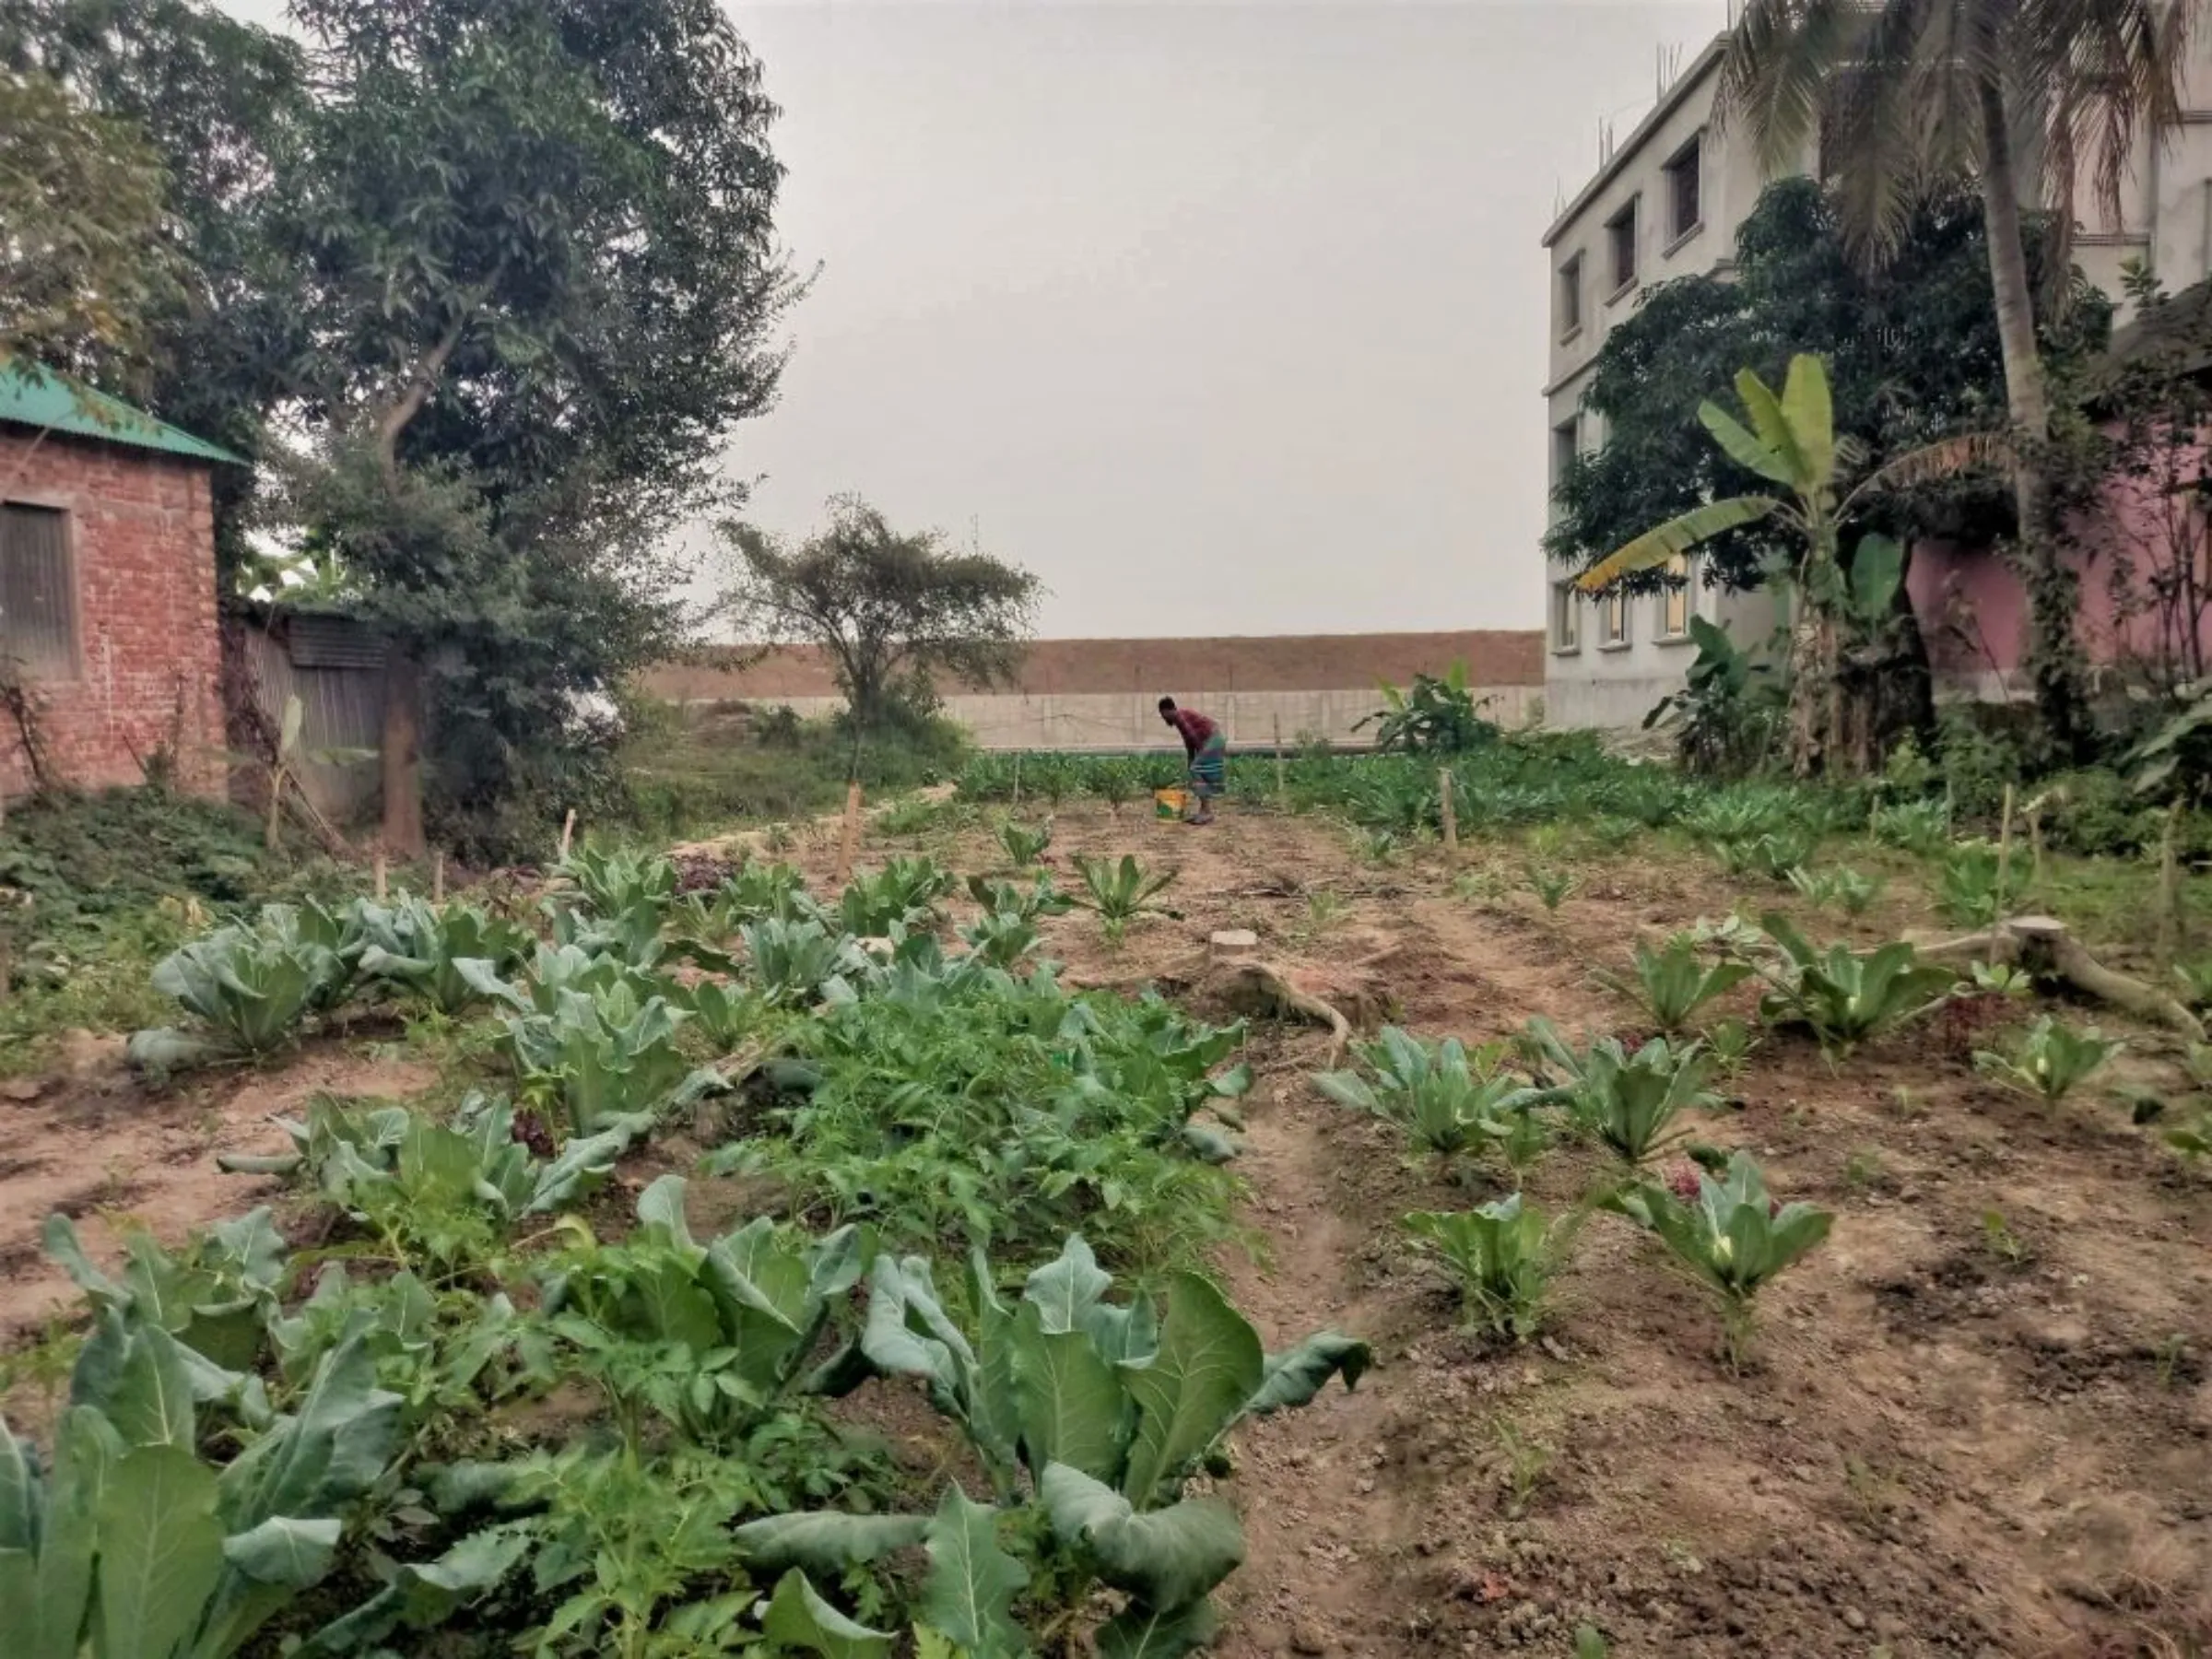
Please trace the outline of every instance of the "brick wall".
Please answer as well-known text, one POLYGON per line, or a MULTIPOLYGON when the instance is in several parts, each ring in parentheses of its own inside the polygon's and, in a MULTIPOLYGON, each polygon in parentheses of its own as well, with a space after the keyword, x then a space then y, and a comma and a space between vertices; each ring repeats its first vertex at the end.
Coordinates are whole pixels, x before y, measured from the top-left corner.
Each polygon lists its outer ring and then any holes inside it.
MULTIPOLYGON (((33 682, 45 748, 66 783, 86 788, 141 782, 143 759, 173 747, 181 786, 202 795, 220 794, 225 773, 211 504, 207 465, 147 450, 35 433, 0 426, 0 499, 66 511, 75 579, 78 662, 75 677, 33 682)), ((16 731, 0 724, 0 791, 21 794, 31 782, 16 731)))
MULTIPOLYGON (((1378 678, 1403 685, 1418 672, 1442 673, 1455 661, 1467 664, 1469 684, 1484 687, 1542 686, 1545 675, 1544 641, 1540 630, 1468 630, 1447 632, 1161 639, 1052 640, 1030 644, 1015 685, 1004 692, 1029 697, 1136 694, 1194 696, 1202 691, 1275 692, 1372 691, 1378 678)), ((785 647, 749 667, 735 667, 739 652, 712 651, 700 662, 663 665, 643 677, 646 689, 676 701, 782 700, 835 696, 834 677, 818 647, 785 647)))

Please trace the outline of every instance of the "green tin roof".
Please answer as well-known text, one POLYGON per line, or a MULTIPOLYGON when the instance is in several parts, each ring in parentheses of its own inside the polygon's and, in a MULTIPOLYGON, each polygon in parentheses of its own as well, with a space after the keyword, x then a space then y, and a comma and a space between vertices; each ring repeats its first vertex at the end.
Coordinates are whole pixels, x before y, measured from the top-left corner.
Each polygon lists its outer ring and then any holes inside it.
POLYGON ((213 463, 243 464, 242 458, 89 388, 75 387, 52 373, 31 373, 12 366, 0 365, 0 423, 28 426, 92 440, 152 450, 213 463))

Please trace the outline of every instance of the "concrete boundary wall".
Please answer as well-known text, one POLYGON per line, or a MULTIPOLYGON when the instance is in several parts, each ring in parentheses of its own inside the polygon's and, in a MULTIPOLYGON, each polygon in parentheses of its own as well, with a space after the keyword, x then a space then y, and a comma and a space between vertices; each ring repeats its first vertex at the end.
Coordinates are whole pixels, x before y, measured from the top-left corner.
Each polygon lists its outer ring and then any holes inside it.
MULTIPOLYGON (((1174 740, 1159 717, 1155 694, 1136 693, 955 695, 944 699, 944 713, 967 727, 983 749, 1124 750, 1171 747, 1174 740)), ((1270 747, 1278 735, 1287 745, 1305 734, 1345 744, 1372 740, 1372 727, 1359 733, 1354 725, 1378 710, 1382 698, 1371 688, 1288 692, 1190 691, 1178 700, 1224 724, 1233 748, 1270 747)), ((1543 687, 1517 685, 1474 688, 1477 699, 1492 699, 1486 716, 1510 727, 1526 724, 1542 704, 1543 687)), ((786 704, 805 718, 827 716, 841 709, 844 700, 837 696, 747 699, 760 708, 786 704)))

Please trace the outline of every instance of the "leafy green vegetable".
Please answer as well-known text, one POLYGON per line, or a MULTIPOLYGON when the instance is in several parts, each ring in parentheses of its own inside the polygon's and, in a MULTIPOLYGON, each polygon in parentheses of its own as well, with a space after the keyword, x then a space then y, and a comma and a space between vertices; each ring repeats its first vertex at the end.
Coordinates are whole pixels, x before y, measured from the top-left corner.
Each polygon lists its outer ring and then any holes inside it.
POLYGON ((1759 1168, 1747 1153, 1733 1154, 1721 1179, 1700 1172, 1697 1201, 1688 1204, 1663 1186, 1639 1185, 1615 1196, 1613 1206, 1656 1235, 1683 1267, 1719 1299, 1724 1317, 1725 1350, 1732 1365, 1742 1363, 1752 1334, 1754 1301, 1759 1288, 1827 1238, 1834 1218, 1830 1213, 1802 1203, 1779 1205, 1770 1198, 1759 1168))
POLYGON ((1675 1035, 1685 1030, 1699 1009, 1750 976, 1751 970, 1746 964, 1724 961, 1707 966, 1691 938, 1677 934, 1656 953, 1640 943, 1633 955, 1633 977, 1600 972, 1599 982, 1640 1005, 1663 1034, 1675 1035))
POLYGON ((1973 1056, 1976 1068, 2008 1087, 2038 1097, 2048 1104, 2054 1104, 2101 1069, 2125 1044, 2104 1037, 2094 1027, 2077 1031, 2046 1015, 2039 1017, 2011 1053, 1978 1050, 1973 1056))
POLYGON ((1761 1016, 1769 1024, 1799 1024, 1811 1029, 1824 1048, 1845 1055, 1859 1044, 1934 1008, 1950 990, 1955 977, 1946 969, 1920 962, 1913 946, 1899 941, 1861 955, 1841 942, 1818 951, 1784 917, 1770 914, 1760 924, 1783 954, 1779 971, 1762 971, 1771 987, 1761 1001, 1761 1016))
POLYGON ((1335 1103, 1375 1115, 1402 1128, 1418 1147, 1447 1159, 1482 1144, 1507 1139, 1541 1094, 1510 1075, 1478 1075, 1463 1043, 1448 1038, 1432 1049, 1396 1027, 1385 1027, 1375 1041, 1353 1045, 1355 1056, 1374 1075, 1371 1082, 1351 1070, 1317 1074, 1312 1081, 1335 1103))
POLYGON ((1437 1256, 1453 1275, 1471 1326, 1523 1343, 1540 1328, 1551 1283, 1567 1263, 1581 1220, 1579 1214, 1551 1221, 1517 1193, 1466 1212, 1418 1212, 1405 1217, 1405 1226, 1416 1241, 1437 1256))

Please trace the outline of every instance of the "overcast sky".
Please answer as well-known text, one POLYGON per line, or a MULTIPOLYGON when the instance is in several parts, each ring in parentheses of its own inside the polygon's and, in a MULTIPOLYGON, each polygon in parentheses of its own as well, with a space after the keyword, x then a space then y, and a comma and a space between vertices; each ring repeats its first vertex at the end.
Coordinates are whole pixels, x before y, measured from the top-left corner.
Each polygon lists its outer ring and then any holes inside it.
MULTIPOLYGON (((1595 168, 1597 123, 1610 116, 1622 135, 1653 100, 1655 50, 1706 41, 1724 23, 1724 0, 1487 0, 1140 5, 1095 0, 793 0, 732 7, 784 112, 773 146, 789 172, 778 223, 795 261, 822 272, 790 324, 794 348, 778 407, 735 436, 731 470, 759 479, 751 516, 771 528, 804 534, 831 492, 859 490, 901 524, 932 525, 1036 570, 1048 584, 1042 635, 1231 634, 1540 625, 1547 271, 1538 241, 1559 202, 1595 168)), ((282 0, 229 0, 235 11, 273 21, 282 0)))

